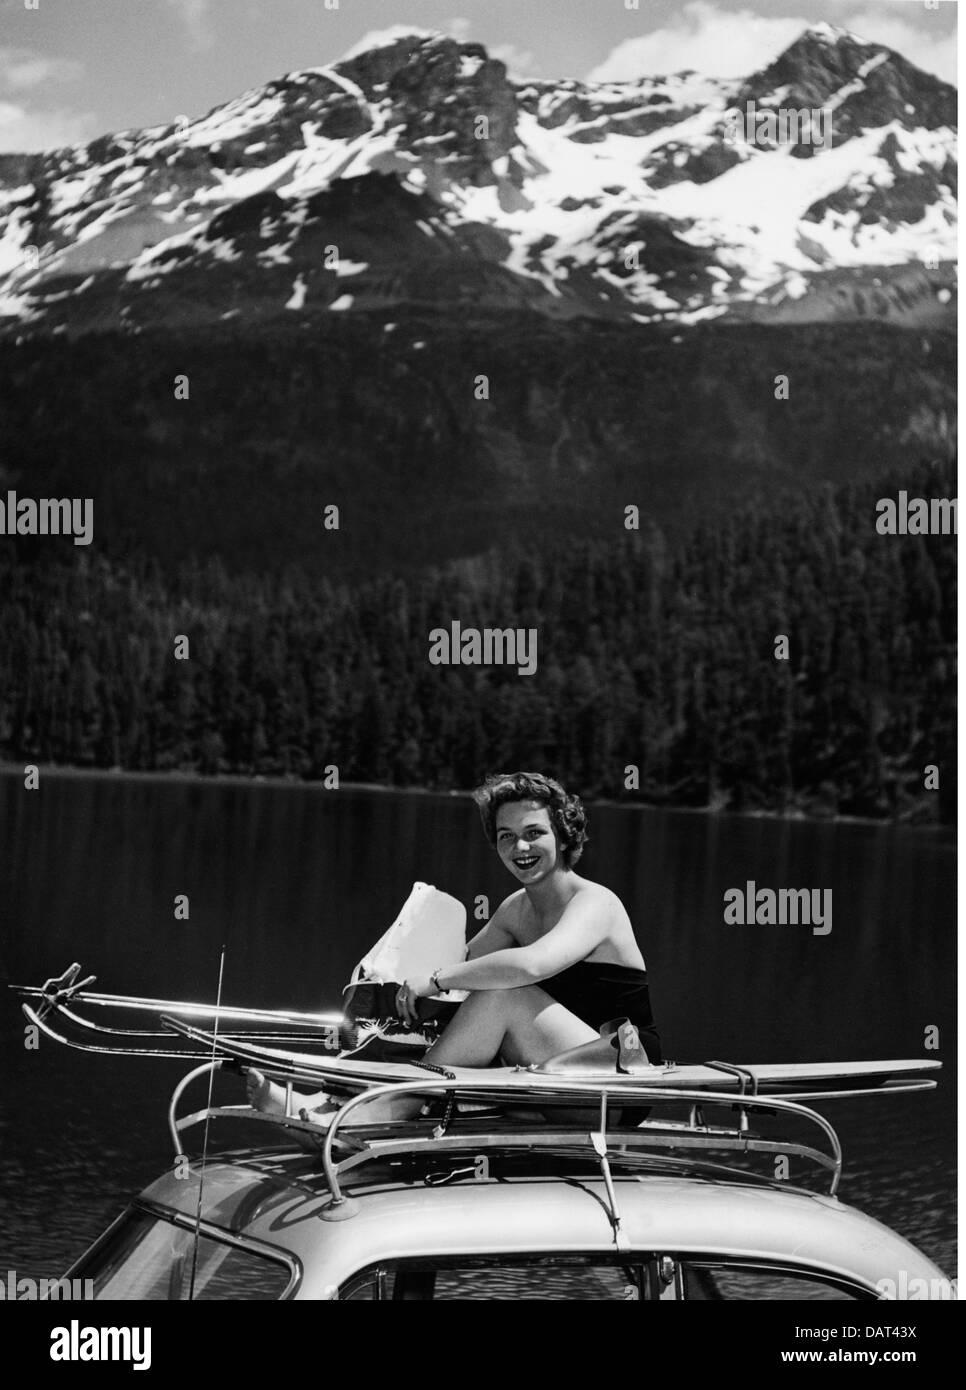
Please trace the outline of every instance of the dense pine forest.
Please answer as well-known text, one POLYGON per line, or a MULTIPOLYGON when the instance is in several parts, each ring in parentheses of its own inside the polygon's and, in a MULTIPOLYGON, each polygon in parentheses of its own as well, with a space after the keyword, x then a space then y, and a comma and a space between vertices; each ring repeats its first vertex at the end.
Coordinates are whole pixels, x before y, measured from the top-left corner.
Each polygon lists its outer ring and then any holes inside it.
POLYGON ((883 323, 671 326, 556 323, 507 314, 491 320, 451 315, 386 324, 376 316, 335 314, 324 328, 226 323, 216 330, 48 337, 0 343, 0 497, 11 487, 28 496, 89 496, 95 499, 96 550, 156 556, 168 572, 217 554, 231 572, 271 573, 295 563, 309 576, 356 582, 373 572, 410 572, 512 544, 545 552, 559 537, 611 540, 625 504, 638 502, 676 545, 695 520, 751 503, 778 508, 822 484, 904 470, 918 457, 950 457, 955 448, 956 336, 948 330, 905 331, 883 323), (323 507, 341 507, 340 532, 322 530, 323 507), (776 399, 776 373, 790 373, 789 399, 776 399), (489 400, 475 398, 477 373, 489 377, 489 400))
POLYGON ((166 575, 155 561, 71 547, 66 541, 4 539, 0 547, 0 755, 8 760, 111 768, 323 778, 404 786, 468 788, 488 771, 519 765, 549 769, 585 794, 680 806, 951 819, 955 802, 955 537, 878 535, 875 502, 905 487, 910 496, 955 496, 954 465, 923 464, 908 472, 746 509, 675 542, 647 520, 633 533, 616 520, 613 545, 597 540, 486 556, 406 577, 337 584, 296 570, 280 575, 232 576, 217 559, 166 575), (430 630, 457 621, 464 627, 536 628, 539 669, 529 678, 508 667, 435 666, 428 661, 430 630), (939 766, 939 791, 924 787, 924 768, 939 766), (788 660, 776 659, 776 637, 788 637, 788 660), (188 660, 175 657, 177 638, 188 637, 188 660))

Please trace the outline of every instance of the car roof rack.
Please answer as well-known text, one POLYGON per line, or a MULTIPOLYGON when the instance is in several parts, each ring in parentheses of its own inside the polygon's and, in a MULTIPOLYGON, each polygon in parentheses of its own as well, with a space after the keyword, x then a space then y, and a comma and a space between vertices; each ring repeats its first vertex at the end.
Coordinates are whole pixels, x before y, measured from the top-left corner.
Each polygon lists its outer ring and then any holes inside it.
MULTIPOLYGON (((564 1152, 597 1160, 604 1181, 614 1233, 620 1237, 620 1215, 612 1179, 612 1165, 637 1166, 658 1161, 665 1167, 696 1167, 748 1180, 748 1171, 703 1160, 700 1156, 715 1151, 793 1155, 809 1160, 830 1176, 827 1191, 834 1198, 841 1180, 843 1164, 841 1145, 831 1122, 801 1101, 739 1092, 721 1093, 623 1083, 618 1087, 564 1078, 540 1099, 548 1111, 558 1102, 587 1099, 587 1108, 597 1111, 596 1129, 584 1123, 536 1122, 500 1109, 496 1122, 491 1106, 484 1117, 455 1111, 456 1091, 462 1101, 471 1101, 474 1089, 486 1094, 487 1082, 432 1075, 423 1080, 375 1085, 346 1099, 325 1128, 294 1115, 292 1082, 286 1082, 286 1113, 269 1115, 248 1105, 208 1106, 178 1118, 177 1109, 183 1093, 195 1079, 218 1070, 226 1059, 216 1058, 191 1070, 177 1085, 169 1103, 168 1124, 177 1157, 183 1157, 182 1132, 210 1118, 262 1123, 310 1139, 318 1149, 330 1199, 320 1214, 324 1220, 343 1220, 357 1213, 358 1201, 344 1193, 341 1179, 352 1170, 387 1157, 497 1152, 564 1152), (403 1094, 446 1098, 445 1114, 439 1119, 394 1120, 367 1125, 357 1113, 370 1101, 403 1094), (823 1130, 830 1152, 785 1138, 767 1139, 749 1129, 748 1112, 779 1114, 805 1121, 823 1130), (673 1104, 688 1106, 687 1121, 649 1120, 638 1126, 622 1125, 611 1112, 673 1104), (704 1113, 711 1105, 737 1112, 731 1125, 710 1125, 704 1113)), ((804 1100, 933 1089, 933 1081, 901 1079, 882 1086, 809 1093, 804 1100)), ((723 1062, 714 1066, 740 1074, 743 1070, 723 1062)))

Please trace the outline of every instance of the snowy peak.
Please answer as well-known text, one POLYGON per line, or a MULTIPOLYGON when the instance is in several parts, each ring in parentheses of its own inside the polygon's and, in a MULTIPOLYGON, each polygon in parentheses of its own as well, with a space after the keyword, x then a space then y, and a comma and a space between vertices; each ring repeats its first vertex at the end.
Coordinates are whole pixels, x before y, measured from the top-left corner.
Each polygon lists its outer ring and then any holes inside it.
POLYGON ((508 153, 516 140, 516 95, 502 62, 490 58, 482 44, 460 42, 445 35, 423 36, 408 34, 339 62, 337 70, 360 87, 368 101, 381 103, 385 127, 396 130, 399 145, 418 154, 430 153, 438 160, 461 160, 477 171, 484 164, 508 153))
POLYGON ((769 66, 751 76, 737 93, 736 102, 801 109, 831 109, 834 145, 839 145, 864 130, 896 122, 907 130, 955 129, 957 121, 957 89, 918 68, 884 45, 866 42, 848 31, 823 24, 810 27, 769 66))

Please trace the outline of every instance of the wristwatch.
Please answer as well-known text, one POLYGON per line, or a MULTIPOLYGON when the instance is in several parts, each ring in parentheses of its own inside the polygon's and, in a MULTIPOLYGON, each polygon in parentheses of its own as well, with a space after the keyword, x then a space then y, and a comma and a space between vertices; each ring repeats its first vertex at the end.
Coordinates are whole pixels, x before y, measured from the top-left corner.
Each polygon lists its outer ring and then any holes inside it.
POLYGON ((433 986, 436 993, 441 993, 445 992, 444 987, 440 985, 439 976, 443 967, 439 967, 430 976, 430 981, 433 986))

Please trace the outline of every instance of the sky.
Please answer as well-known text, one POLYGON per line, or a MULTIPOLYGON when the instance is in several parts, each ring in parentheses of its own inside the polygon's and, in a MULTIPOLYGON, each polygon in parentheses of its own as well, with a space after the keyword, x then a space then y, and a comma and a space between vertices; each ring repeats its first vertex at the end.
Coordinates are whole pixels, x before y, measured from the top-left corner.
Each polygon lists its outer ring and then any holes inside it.
POLYGON ((809 24, 824 20, 899 50, 907 59, 953 83, 956 79, 956 1, 942 0, 935 10, 929 0, 653 0, 585 0, 0 0, 0 151, 31 151, 92 139, 107 132, 197 117, 237 94, 293 70, 333 62, 368 33, 408 24, 483 43, 517 77, 616 80, 692 68, 711 76, 744 76, 776 57, 809 24))

